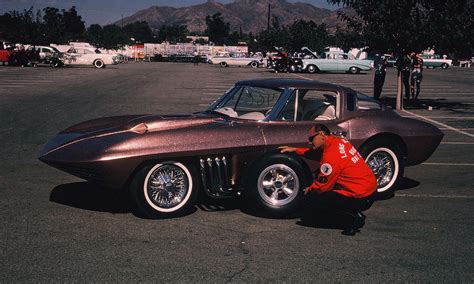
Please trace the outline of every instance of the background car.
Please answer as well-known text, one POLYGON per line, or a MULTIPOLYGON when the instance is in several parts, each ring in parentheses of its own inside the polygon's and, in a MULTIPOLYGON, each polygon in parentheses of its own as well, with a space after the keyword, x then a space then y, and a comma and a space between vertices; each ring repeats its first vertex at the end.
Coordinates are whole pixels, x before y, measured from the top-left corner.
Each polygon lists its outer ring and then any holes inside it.
POLYGON ((85 47, 72 47, 63 55, 63 63, 67 65, 91 65, 97 68, 103 68, 107 65, 113 65, 118 64, 118 60, 115 55, 101 53, 98 49, 91 48, 85 47))
POLYGON ((423 60, 423 66, 427 68, 437 68, 439 67, 443 69, 446 69, 452 66, 452 60, 450 59, 444 58, 438 55, 423 54, 422 56, 423 60))
POLYGON ((320 57, 314 58, 306 58, 302 59, 302 70, 306 71, 310 73, 323 72, 347 72, 352 74, 356 74, 362 71, 370 71, 373 67, 373 61, 364 59, 357 59, 351 54, 340 52, 333 52, 329 51, 322 53, 320 57))
POLYGON ((54 47, 46 46, 31 46, 26 50, 32 51, 37 53, 39 57, 38 61, 41 63, 48 64, 52 67, 59 67, 65 64, 60 60, 63 56, 63 54, 59 50, 54 47))
POLYGON ((212 56, 208 58, 208 63, 213 64, 219 65, 223 67, 234 66, 250 66, 253 68, 257 68, 263 65, 263 59, 260 57, 255 57, 249 56, 245 54, 229 54, 231 55, 217 56, 212 56))
POLYGON ((45 145, 38 156, 40 160, 63 171, 100 184, 129 191, 139 214, 148 218, 172 217, 181 215, 192 207, 199 191, 215 199, 232 197, 241 192, 253 206, 272 216, 286 216, 298 209, 303 195, 302 191, 313 179, 312 173, 319 169, 316 155, 314 160, 292 154, 281 154, 277 148, 283 145, 299 147, 308 147, 307 137, 309 128, 316 122, 323 122, 336 135, 345 137, 358 149, 376 176, 380 193, 386 193, 396 188, 403 176, 405 166, 416 165, 426 160, 435 151, 444 134, 433 125, 414 119, 401 117, 395 112, 386 108, 377 101, 349 88, 310 80, 282 79, 264 79, 240 81, 204 111, 190 115, 163 116, 159 115, 131 115, 96 119, 77 124, 62 131, 45 145))

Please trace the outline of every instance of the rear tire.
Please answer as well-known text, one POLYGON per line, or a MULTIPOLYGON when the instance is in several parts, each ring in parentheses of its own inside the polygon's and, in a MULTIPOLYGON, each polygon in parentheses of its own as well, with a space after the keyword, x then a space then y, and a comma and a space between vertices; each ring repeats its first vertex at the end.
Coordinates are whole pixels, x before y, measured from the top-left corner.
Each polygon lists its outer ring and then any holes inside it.
POLYGON ((181 216, 190 210, 194 204, 197 196, 198 188, 193 176, 193 172, 191 168, 181 163, 173 161, 164 161, 151 166, 147 166, 138 171, 132 181, 131 186, 131 196, 138 214, 140 216, 153 219, 160 218, 167 218, 181 216))
POLYGON ((221 67, 228 67, 228 64, 226 62, 222 62, 220 63, 221 67))
POLYGON ((443 63, 441 66, 442 69, 448 69, 449 65, 447 63, 443 63))
POLYGON ((312 74, 317 72, 318 68, 314 65, 308 65, 307 68, 308 73, 311 73, 312 74))
POLYGON ((349 72, 352 74, 356 74, 360 73, 360 69, 356 67, 352 66, 354 67, 350 67, 349 72))
POLYGON ((371 141, 362 147, 360 153, 364 158, 369 167, 374 173, 376 177, 378 185, 377 192, 380 193, 386 193, 394 191, 399 185, 403 177, 404 169, 404 164, 400 147, 386 139, 377 140, 371 141))
POLYGON ((255 69, 258 68, 259 65, 257 61, 252 61, 250 64, 251 67, 255 69))
POLYGON ((99 59, 98 59, 94 61, 94 64, 93 62, 94 67, 98 68, 98 69, 106 67, 105 66, 105 65, 103 61, 99 59))
POLYGON ((308 185, 307 181, 308 179, 302 164, 290 155, 282 154, 278 153, 259 161, 256 165, 252 167, 247 188, 246 195, 250 202, 255 205, 256 209, 271 217, 281 217, 288 216, 295 212, 301 204, 303 197, 303 188, 308 185))

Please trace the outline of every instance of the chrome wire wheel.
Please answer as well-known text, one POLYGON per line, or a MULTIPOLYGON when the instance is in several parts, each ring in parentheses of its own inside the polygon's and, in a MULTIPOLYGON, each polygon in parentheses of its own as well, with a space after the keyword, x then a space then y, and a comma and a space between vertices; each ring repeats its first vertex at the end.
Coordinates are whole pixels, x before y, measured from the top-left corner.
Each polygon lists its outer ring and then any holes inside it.
POLYGON ((169 162, 155 165, 148 173, 144 181, 143 187, 145 199, 148 204, 157 211, 168 213, 176 211, 185 205, 191 195, 193 189, 192 178, 189 170, 185 166, 180 163, 174 162, 169 162))
POLYGON ((367 156, 366 161, 369 167, 373 172, 377 180, 378 187, 377 192, 383 192, 389 189, 396 181, 398 176, 399 170, 399 163, 396 155, 391 149, 387 148, 376 148, 367 156))
POLYGON ((285 164, 275 164, 269 166, 262 171, 259 176, 257 182, 257 186, 258 192, 263 201, 274 206, 283 206, 290 203, 297 197, 299 189, 299 181, 298 176, 294 170, 285 164))

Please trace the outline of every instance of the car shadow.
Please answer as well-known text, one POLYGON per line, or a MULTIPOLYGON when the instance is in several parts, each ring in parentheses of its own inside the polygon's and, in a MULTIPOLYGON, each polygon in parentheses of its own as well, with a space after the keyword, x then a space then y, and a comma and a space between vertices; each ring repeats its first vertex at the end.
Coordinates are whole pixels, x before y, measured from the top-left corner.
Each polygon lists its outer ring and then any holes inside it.
MULTIPOLYGON (((94 211, 98 212, 119 213, 125 214, 132 213, 136 216, 142 218, 147 218, 135 212, 129 197, 125 192, 114 189, 105 188, 90 182, 78 182, 66 184, 58 185, 51 191, 49 200, 56 203, 80 209, 94 211)), ((201 197, 197 201, 195 206, 181 216, 185 216, 196 212, 198 208, 203 211, 208 212, 232 210, 239 209, 240 205, 239 199, 233 199, 215 200, 201 197)))
MULTIPOLYGON (((419 99, 416 101, 409 100, 404 99, 404 109, 407 110, 426 109, 439 110, 441 109, 448 110, 470 114, 474 113, 473 105, 460 102, 450 101, 443 99, 419 99)), ((393 109, 397 108, 396 107, 396 98, 390 97, 382 97, 381 100, 383 103, 393 109)))
MULTIPOLYGON (((127 194, 122 191, 105 188, 90 182, 78 182, 55 186, 51 192, 49 200, 56 203, 84 210, 117 214, 125 214, 132 213, 136 216, 142 218, 147 218, 136 213, 127 194)), ((218 212, 235 210, 239 210, 243 213, 249 215, 262 218, 279 219, 292 219, 299 218, 298 225, 309 225, 313 227, 340 229, 347 225, 347 216, 334 216, 323 213, 315 216, 312 214, 306 214, 306 210, 301 210, 293 214, 284 216, 277 216, 269 215, 261 211, 254 208, 247 203, 244 198, 214 199, 201 195, 198 199, 195 206, 179 217, 183 217, 194 213, 198 210, 205 212, 218 212)), ((395 192, 413 188, 421 184, 417 181, 408 178, 404 178, 395 192)), ((381 201, 390 199, 394 197, 394 192, 387 194, 379 194, 375 201, 381 201)))
POLYGON ((239 198, 214 199, 209 198, 206 196, 201 196, 205 194, 202 194, 199 198, 196 204, 196 205, 201 211, 210 212, 228 211, 233 210, 237 210, 241 208, 242 204, 241 199, 239 198))
POLYGON ((56 203, 80 209, 93 211, 115 213, 131 213, 131 207, 126 197, 118 191, 101 187, 95 184, 88 182, 77 182, 75 183, 63 184, 55 187, 51 192, 49 200, 56 203))
MULTIPOLYGON (((343 215, 339 213, 321 211, 317 208, 311 208, 311 202, 307 202, 304 209, 300 213, 300 220, 295 223, 300 226, 317 228, 324 229, 339 229, 343 230, 353 222, 353 217, 347 215, 343 215)), ((393 191, 386 193, 381 193, 377 194, 375 198, 375 202, 383 202, 384 200, 388 200, 394 197, 396 192, 411 189, 416 187, 421 183, 417 181, 409 178, 404 177, 401 181, 399 186, 393 191)))

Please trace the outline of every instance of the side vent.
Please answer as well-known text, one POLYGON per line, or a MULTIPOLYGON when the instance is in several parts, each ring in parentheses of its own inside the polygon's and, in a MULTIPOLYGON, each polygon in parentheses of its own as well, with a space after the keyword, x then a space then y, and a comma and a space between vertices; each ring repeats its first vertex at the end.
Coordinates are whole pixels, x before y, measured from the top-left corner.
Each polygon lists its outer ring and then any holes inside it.
POLYGON ((205 191, 210 197, 215 198, 223 198, 233 196, 234 192, 232 190, 231 185, 230 168, 228 159, 224 156, 220 157, 212 157, 200 158, 200 167, 202 182, 205 191))

